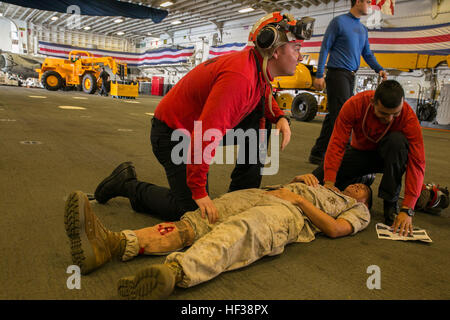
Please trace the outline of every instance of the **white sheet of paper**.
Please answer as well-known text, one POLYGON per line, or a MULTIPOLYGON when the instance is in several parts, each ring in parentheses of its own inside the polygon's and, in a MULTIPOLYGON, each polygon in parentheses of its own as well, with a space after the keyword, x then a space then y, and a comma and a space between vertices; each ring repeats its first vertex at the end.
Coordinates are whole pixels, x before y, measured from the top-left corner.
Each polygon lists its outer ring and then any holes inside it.
POLYGON ((381 223, 377 223, 376 225, 376 229, 379 240, 380 239, 394 240, 415 241, 432 242, 431 238, 427 234, 426 230, 417 228, 413 228, 413 234, 408 234, 408 236, 400 236, 397 231, 394 235, 393 231, 391 227, 381 223))

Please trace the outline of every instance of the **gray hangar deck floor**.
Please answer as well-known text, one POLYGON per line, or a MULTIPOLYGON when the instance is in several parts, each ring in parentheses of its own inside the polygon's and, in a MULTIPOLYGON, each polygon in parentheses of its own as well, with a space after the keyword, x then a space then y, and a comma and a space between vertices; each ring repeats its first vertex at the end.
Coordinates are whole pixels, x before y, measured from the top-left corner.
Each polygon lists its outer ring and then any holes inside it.
MULTIPOLYGON (((143 96, 136 100, 120 100, 75 92, 52 92, 44 90, 0 86, 0 244, 2 256, 0 260, 0 299, 118 299, 116 284, 119 278, 133 274, 145 265, 164 262, 163 256, 140 256, 129 262, 110 262, 102 268, 81 278, 81 289, 69 290, 66 285, 69 274, 65 272, 71 263, 69 244, 64 228, 64 202, 70 192, 76 190, 93 193, 98 183, 120 163, 126 161, 134 161, 139 179, 167 186, 164 172, 151 151, 149 140, 150 120, 160 97, 143 96), (22 143, 33 141, 40 143, 22 143)), ((188 289, 176 288, 170 299, 414 299, 450 299, 450 212, 449 207, 438 216, 417 212, 414 225, 425 228, 434 242, 430 244, 377 239, 375 224, 383 221, 382 200, 376 197, 380 178, 378 174, 373 186, 375 195, 371 222, 368 228, 357 235, 333 240, 320 234, 314 242, 288 245, 282 255, 262 258, 249 267, 225 273, 210 281, 188 289), (381 289, 369 290, 366 285, 368 277, 367 268, 372 265, 380 266, 381 273, 381 289)), ((264 176, 262 185, 285 183, 297 174, 310 172, 316 167, 307 161, 310 149, 319 133, 323 117, 317 117, 311 123, 292 121, 292 141, 280 156, 280 167, 277 176, 264 176)), ((426 181, 450 187, 450 132, 423 129, 426 152, 426 181)), ((93 208, 104 224, 112 230, 138 229, 161 221, 148 215, 134 212, 125 198, 115 198, 103 206, 92 201, 93 208)), ((233 165, 212 165, 209 178, 211 196, 216 197, 226 192, 233 165)))

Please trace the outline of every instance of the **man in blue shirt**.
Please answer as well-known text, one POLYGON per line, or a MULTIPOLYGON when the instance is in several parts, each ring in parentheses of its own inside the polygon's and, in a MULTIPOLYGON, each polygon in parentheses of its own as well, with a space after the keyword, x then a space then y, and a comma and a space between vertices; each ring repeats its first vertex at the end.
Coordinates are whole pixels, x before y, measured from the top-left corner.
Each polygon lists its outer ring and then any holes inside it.
POLYGON ((319 57, 317 73, 314 82, 314 87, 319 90, 323 89, 326 83, 328 102, 328 113, 325 118, 322 127, 320 135, 312 149, 310 154, 309 161, 315 164, 320 164, 324 157, 334 126, 335 121, 343 104, 352 96, 355 82, 355 74, 359 67, 361 54, 370 67, 385 80, 387 79, 387 74, 379 64, 370 49, 368 38, 368 30, 360 21, 360 17, 364 15, 368 15, 371 4, 371 0, 352 0, 350 12, 346 14, 335 17, 330 23, 325 33, 322 43, 319 57), (329 53, 326 78, 324 81, 324 67, 329 53))

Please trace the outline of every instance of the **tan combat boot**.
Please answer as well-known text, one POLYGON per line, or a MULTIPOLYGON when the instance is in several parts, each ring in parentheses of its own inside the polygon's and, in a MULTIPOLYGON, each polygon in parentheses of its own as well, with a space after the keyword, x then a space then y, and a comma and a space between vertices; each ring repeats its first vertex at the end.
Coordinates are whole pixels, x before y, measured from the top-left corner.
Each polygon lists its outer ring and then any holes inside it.
POLYGON ((134 276, 121 278, 118 282, 118 290, 119 296, 123 299, 148 299, 150 300, 165 299, 174 291, 175 284, 181 281, 183 276, 182 268, 175 261, 167 264, 160 264, 152 265, 141 270, 134 276))
POLYGON ((73 263, 79 266, 82 274, 86 274, 100 267, 114 258, 121 259, 125 251, 127 241, 124 233, 120 232, 113 232, 106 229, 101 223, 92 210, 87 196, 81 191, 71 192, 65 204, 65 229, 71 243, 71 252, 73 263))

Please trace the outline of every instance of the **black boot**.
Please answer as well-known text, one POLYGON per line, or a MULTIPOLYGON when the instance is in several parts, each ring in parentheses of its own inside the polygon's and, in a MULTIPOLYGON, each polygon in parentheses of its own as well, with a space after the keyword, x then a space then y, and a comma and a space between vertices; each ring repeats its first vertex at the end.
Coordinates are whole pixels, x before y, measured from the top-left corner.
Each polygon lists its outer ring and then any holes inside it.
POLYGON ((390 202, 385 200, 383 201, 384 207, 384 212, 385 224, 389 226, 392 226, 399 211, 399 208, 397 202, 390 202))
POLYGON ((109 200, 114 197, 121 196, 128 197, 125 185, 126 182, 137 178, 134 166, 132 162, 124 162, 117 167, 113 172, 98 185, 95 191, 95 198, 99 203, 104 204, 109 200))
POLYGON ((371 173, 373 174, 368 174, 361 177, 361 181, 360 183, 364 184, 370 187, 373 183, 375 179, 376 175, 375 173, 371 173))

